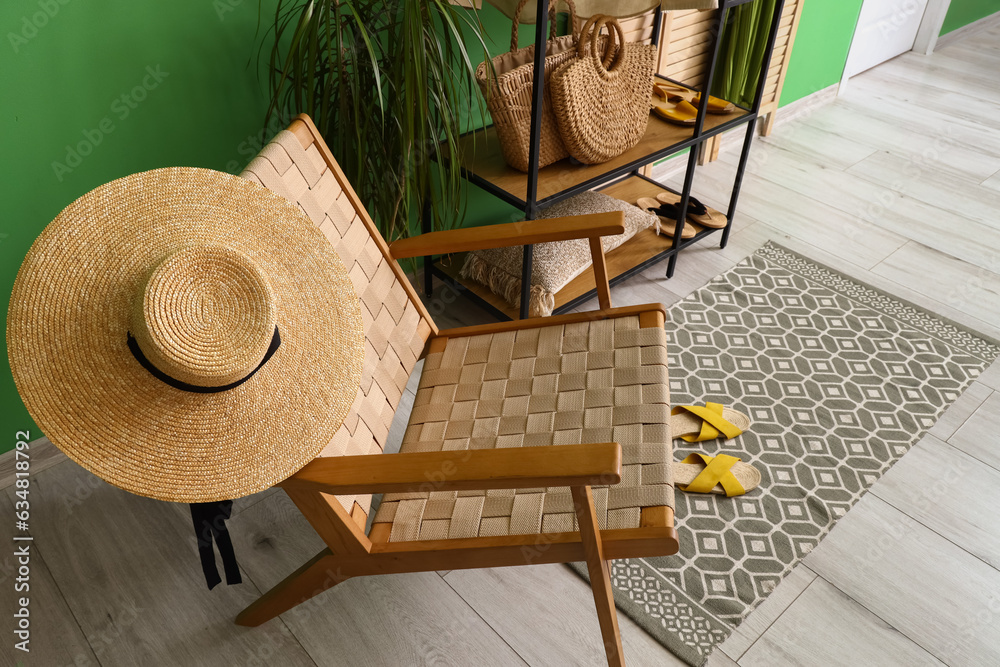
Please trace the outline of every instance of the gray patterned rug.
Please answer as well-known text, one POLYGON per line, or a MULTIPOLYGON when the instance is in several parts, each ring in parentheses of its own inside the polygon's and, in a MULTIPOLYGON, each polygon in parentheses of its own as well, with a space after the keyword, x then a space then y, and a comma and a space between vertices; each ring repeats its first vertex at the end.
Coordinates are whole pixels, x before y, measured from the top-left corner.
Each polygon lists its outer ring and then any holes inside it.
POLYGON ((694 451, 733 454, 761 469, 763 480, 759 489, 737 498, 678 493, 675 502, 681 553, 668 557, 614 561, 612 575, 617 605, 669 649, 691 665, 702 665, 715 645, 723 641, 858 500, 918 439, 1000 353, 998 346, 912 306, 771 243, 668 310, 667 321, 672 402, 676 405, 713 400, 743 410, 754 420, 750 431, 734 440, 690 444, 675 440, 675 459, 694 451))

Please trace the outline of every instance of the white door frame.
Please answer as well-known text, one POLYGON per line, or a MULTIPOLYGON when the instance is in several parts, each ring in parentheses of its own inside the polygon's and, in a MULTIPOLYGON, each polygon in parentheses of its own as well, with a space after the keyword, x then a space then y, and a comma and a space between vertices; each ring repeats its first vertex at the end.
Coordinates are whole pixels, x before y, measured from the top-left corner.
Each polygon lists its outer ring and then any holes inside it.
POLYGON ((950 5, 951 0, 929 0, 926 8, 913 46, 912 51, 925 55, 930 55, 934 49, 950 5))
MULTIPOLYGON (((914 43, 911 51, 927 55, 932 53, 950 5, 951 0, 928 0, 914 43)), ((846 59, 845 62, 845 69, 839 84, 837 95, 842 95, 846 89, 849 77, 846 73, 846 59)), ((854 37, 852 35, 852 47, 854 37)), ((857 29, 856 22, 855 33, 857 29)), ((849 47, 848 56, 850 52, 849 47)))

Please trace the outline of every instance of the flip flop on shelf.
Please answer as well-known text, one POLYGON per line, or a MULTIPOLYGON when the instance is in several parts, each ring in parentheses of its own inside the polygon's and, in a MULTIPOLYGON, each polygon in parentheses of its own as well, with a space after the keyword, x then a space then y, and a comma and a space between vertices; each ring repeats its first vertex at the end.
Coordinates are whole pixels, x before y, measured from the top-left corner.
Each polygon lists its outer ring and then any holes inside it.
POLYGON ((675 462, 671 465, 675 487, 687 493, 714 493, 730 497, 742 495, 758 486, 761 481, 761 473, 749 464, 741 463, 738 457, 722 454, 711 456, 699 453, 692 453, 681 462, 675 462))
POLYGON ((690 405, 678 406, 672 409, 670 424, 673 438, 680 438, 688 442, 699 442, 715 439, 723 436, 727 439, 735 438, 750 427, 751 419, 742 412, 727 408, 718 403, 707 402, 704 406, 690 405))
MULTIPOLYGON (((676 205, 663 203, 650 197, 643 197, 636 200, 636 205, 641 209, 654 213, 658 217, 656 231, 657 235, 662 233, 667 236, 672 237, 675 231, 677 219, 679 212, 676 205)), ((681 239, 689 239, 701 232, 703 228, 686 221, 681 234, 681 239)))
MULTIPOLYGON (((686 101, 695 109, 700 103, 702 93, 671 83, 656 83, 654 87, 654 97, 660 97, 668 101, 679 99, 686 101)), ((710 95, 707 113, 723 115, 736 112, 736 107, 732 102, 710 95)))
MULTIPOLYGON (((701 202, 693 196, 689 196, 687 212, 687 219, 702 226, 719 229, 725 227, 727 223, 725 214, 708 208, 701 202)), ((674 205, 678 205, 681 199, 681 195, 671 192, 664 192, 656 195, 656 200, 663 204, 674 205)))
POLYGON ((691 126, 695 125, 697 114, 697 108, 681 97, 669 94, 658 86, 654 85, 651 105, 654 114, 668 122, 680 125, 691 126))

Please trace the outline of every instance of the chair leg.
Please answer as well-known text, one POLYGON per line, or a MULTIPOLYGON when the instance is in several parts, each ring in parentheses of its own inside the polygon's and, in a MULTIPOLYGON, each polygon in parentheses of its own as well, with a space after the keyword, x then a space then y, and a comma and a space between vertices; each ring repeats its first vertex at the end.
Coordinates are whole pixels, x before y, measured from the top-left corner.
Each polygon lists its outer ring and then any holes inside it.
POLYGON ((335 558, 328 547, 267 592, 241 612, 236 619, 236 624, 251 627, 259 626, 320 593, 351 577, 339 574, 335 558))
POLYGON ((604 557, 599 528, 590 487, 573 487, 571 491, 574 499, 581 537, 584 549, 608 664, 612 667, 624 667, 623 651, 610 578, 609 563, 604 557))

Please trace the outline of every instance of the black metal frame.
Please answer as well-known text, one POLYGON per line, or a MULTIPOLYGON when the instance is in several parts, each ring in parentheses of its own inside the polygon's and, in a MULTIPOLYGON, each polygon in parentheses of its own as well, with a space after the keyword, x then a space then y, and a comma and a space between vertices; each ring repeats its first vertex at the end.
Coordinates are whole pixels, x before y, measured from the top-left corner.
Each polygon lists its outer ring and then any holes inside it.
MULTIPOLYGON (((724 28, 731 8, 758 0, 720 0, 719 17, 712 37, 711 58, 708 65, 694 130, 689 138, 654 151, 650 154, 568 188, 539 201, 537 195, 539 169, 538 165, 544 77, 534 76, 532 92, 533 106, 529 142, 529 162, 531 169, 528 174, 526 197, 522 200, 462 167, 463 176, 469 181, 505 202, 524 210, 526 219, 535 219, 541 209, 598 186, 610 183, 624 176, 637 176, 667 190, 672 190, 662 184, 639 174, 638 170, 645 165, 668 157, 686 149, 690 149, 685 175, 679 206, 681 213, 676 223, 671 247, 609 280, 610 285, 615 285, 667 258, 666 278, 673 277, 679 252, 683 249, 718 231, 722 231, 720 248, 727 245, 758 117, 777 32, 784 6, 784 0, 776 1, 752 107, 748 109, 741 107, 746 113, 706 131, 704 126, 714 74, 724 28), (690 239, 681 238, 698 159, 698 150, 705 140, 745 123, 747 127, 726 216, 726 226, 720 229, 707 228, 690 239)), ((480 306, 502 319, 508 319, 507 315, 467 289, 433 264, 433 257, 424 257, 425 291, 429 298, 432 294, 434 275, 476 300, 480 306)), ((536 12, 534 64, 535 72, 543 72, 548 19, 547 0, 538 0, 536 12)), ((527 244, 523 249, 521 284, 520 319, 528 318, 533 246, 527 244)), ((593 298, 597 290, 593 290, 555 309, 554 314, 568 311, 593 298)), ((661 30, 661 11, 658 7, 655 17, 652 44, 658 44, 661 30)), ((425 209, 422 216, 422 232, 431 232, 431 212, 425 209)), ((657 75, 668 82, 674 80, 657 75)), ((684 82, 673 82, 688 87, 684 82)))

